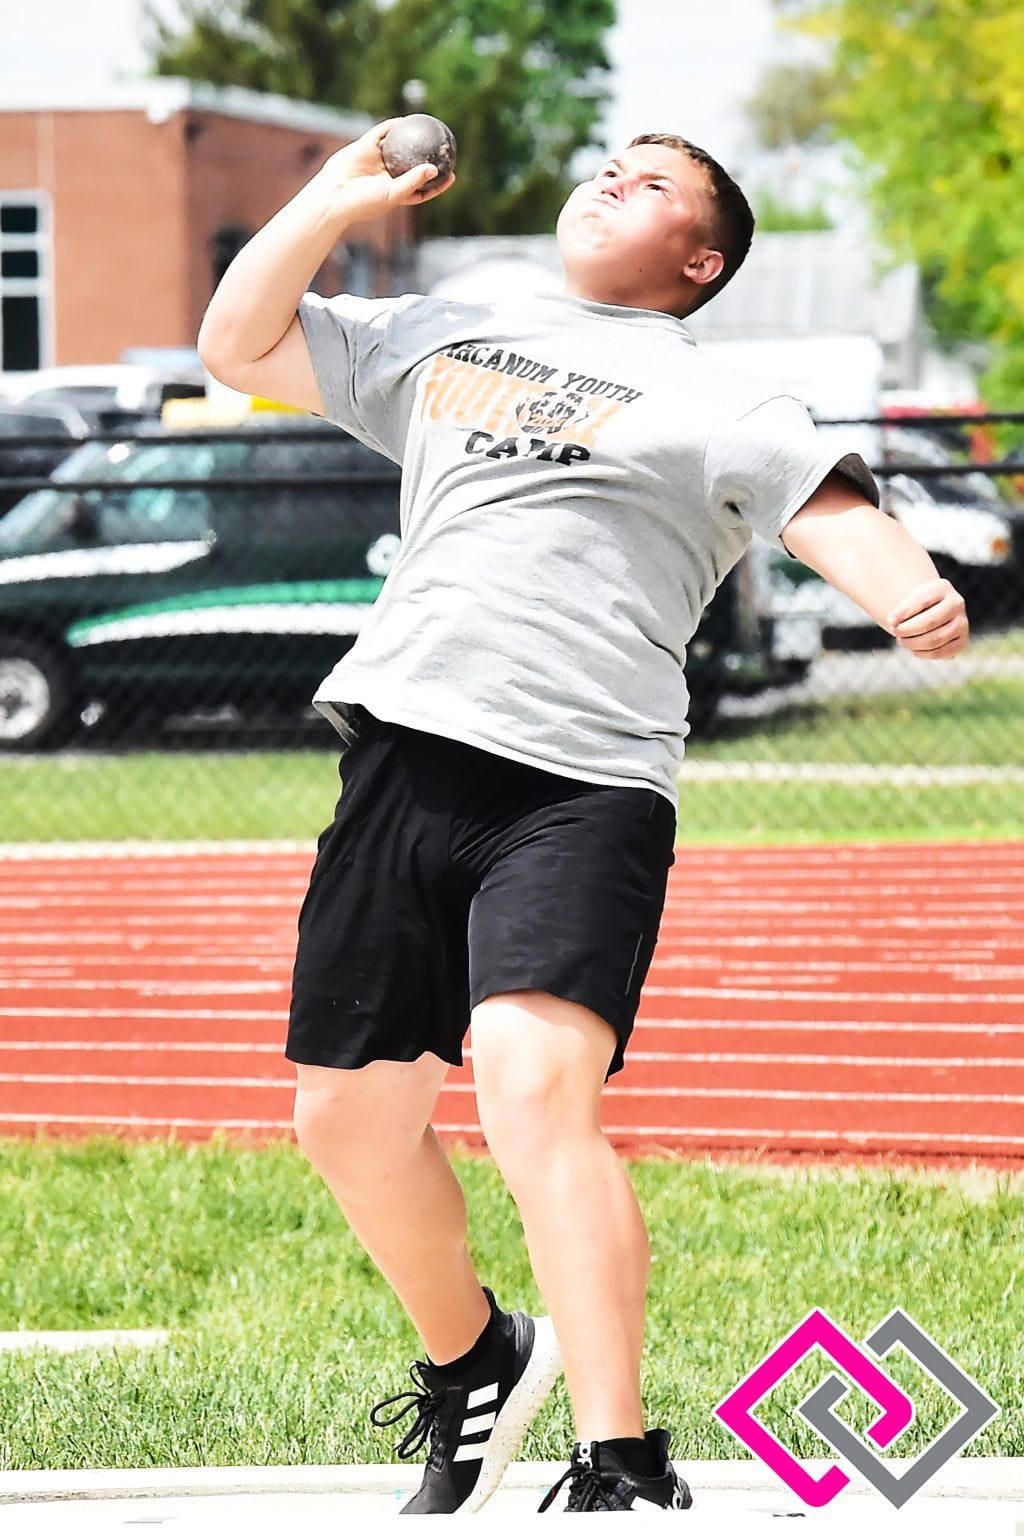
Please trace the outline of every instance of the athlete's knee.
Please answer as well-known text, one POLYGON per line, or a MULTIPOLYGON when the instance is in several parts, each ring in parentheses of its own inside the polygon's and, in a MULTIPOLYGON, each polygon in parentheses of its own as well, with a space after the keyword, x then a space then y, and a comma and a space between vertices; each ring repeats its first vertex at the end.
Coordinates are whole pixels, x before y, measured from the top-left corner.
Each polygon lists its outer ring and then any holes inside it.
POLYGON ((476 1087, 478 1099, 493 1118, 498 1117, 513 1123, 536 1125, 555 1123, 567 1116, 572 1117, 580 1101, 582 1086, 561 1062, 532 1053, 514 1059, 508 1056, 490 1061, 484 1069, 477 1061, 476 1087))
POLYGON ((333 1180, 355 1185, 383 1177, 409 1159, 422 1141, 425 1127, 417 1121, 409 1126, 397 1118, 388 1128, 384 1126, 379 1115, 358 1109, 344 1091, 328 1093, 300 1089, 296 1091, 293 1124, 298 1145, 308 1160, 319 1170, 333 1180))
POLYGON ((474 1075, 480 1122, 492 1151, 503 1159, 528 1163, 562 1140, 593 1132, 599 1125, 600 1084, 597 1073, 583 1063, 578 1042, 565 1035, 558 1035, 559 1023, 550 1023, 546 1029, 516 1033, 500 1028, 474 1030, 474 1075))
POLYGON ((376 1176, 398 1166, 416 1153, 421 1143, 436 1095, 429 1070, 416 1072, 402 1071, 416 1064, 378 1062, 357 1070, 298 1065, 293 1124, 298 1144, 307 1157, 318 1167, 329 1166, 335 1175, 376 1176))

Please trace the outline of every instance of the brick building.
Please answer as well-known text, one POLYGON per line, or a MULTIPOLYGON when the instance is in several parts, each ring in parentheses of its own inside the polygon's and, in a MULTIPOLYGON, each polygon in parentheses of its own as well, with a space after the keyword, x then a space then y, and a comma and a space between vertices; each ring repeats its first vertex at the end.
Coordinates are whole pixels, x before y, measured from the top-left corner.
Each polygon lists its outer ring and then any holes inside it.
MULTIPOLYGON (((58 365, 118 362, 125 348, 192 346, 212 291, 235 252, 313 175, 328 156, 370 126, 363 116, 236 88, 217 88, 177 78, 158 78, 62 91, 13 86, 0 97, 0 370, 20 370, 58 365)), ((310 287, 380 296, 408 287, 413 216, 401 209, 392 216, 354 228, 323 266, 310 287)))

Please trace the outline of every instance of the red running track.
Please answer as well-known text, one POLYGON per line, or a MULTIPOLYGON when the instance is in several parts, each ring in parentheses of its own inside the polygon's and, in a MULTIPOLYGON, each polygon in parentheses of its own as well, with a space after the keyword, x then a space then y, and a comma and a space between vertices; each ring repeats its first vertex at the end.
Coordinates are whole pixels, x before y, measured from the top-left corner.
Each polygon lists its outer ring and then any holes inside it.
MULTIPOLYGON (((1024 1165, 1024 842, 753 847, 679 847, 659 940, 624 1072, 611 1079, 604 1096, 604 1128, 620 1148, 748 1156, 1024 1165)), ((313 853, 265 845, 146 850, 138 845, 122 852, 57 849, 0 856, 0 1135, 113 1133, 203 1140, 218 1126, 240 1141, 290 1136, 295 1071, 282 1052, 296 917, 313 853)), ((445 1138, 481 1147, 468 1050, 466 1067, 451 1070, 433 1121, 445 1138)))

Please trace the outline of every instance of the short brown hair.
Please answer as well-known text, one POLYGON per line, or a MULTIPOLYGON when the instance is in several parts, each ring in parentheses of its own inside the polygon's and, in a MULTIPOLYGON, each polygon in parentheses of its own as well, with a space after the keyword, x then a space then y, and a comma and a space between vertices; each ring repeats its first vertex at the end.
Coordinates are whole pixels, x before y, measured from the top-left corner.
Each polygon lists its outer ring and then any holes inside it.
POLYGON ((688 316, 707 303, 728 283, 744 261, 750 249, 755 225, 754 215, 742 190, 719 163, 703 149, 674 134, 649 133, 636 136, 627 147, 649 144, 663 145, 679 151, 705 170, 712 206, 711 218, 706 233, 708 240, 723 254, 724 266, 718 277, 701 287, 699 297, 684 313, 688 316))

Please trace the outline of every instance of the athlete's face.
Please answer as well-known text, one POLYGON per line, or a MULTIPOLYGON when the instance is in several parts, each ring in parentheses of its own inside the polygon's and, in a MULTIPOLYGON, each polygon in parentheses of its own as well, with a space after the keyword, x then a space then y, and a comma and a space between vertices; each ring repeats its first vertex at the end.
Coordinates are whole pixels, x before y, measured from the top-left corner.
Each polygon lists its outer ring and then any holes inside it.
POLYGON ((679 150, 656 144, 644 144, 625 149, 602 165, 593 179, 577 185, 563 206, 556 226, 568 293, 602 302, 679 312, 695 300, 699 287, 722 272, 722 253, 713 248, 707 235, 710 198, 704 169, 679 150))

